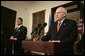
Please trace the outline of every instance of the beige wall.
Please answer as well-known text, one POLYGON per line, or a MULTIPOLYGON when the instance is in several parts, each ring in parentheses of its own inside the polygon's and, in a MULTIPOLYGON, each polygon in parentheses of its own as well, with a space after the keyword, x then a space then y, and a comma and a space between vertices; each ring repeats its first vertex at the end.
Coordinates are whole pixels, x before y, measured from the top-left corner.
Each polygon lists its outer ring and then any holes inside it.
POLYGON ((31 35, 30 34, 32 30, 32 13, 38 12, 39 11, 46 10, 45 13, 45 22, 47 22, 47 26, 45 28, 45 32, 49 31, 48 30, 49 23, 48 25, 49 21, 49 16, 51 13, 51 8, 61 5, 67 3, 72 2, 70 1, 1 1, 1 5, 12 9, 17 11, 17 17, 15 18, 20 17, 22 17, 24 21, 23 25, 25 25, 27 27, 28 31, 27 37, 30 38, 31 38, 31 35))

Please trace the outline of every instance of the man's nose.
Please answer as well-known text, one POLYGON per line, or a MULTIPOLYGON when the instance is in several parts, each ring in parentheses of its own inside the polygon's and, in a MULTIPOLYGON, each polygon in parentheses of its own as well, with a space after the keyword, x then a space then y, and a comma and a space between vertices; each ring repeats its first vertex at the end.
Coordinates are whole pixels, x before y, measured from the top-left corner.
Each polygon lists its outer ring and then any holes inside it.
POLYGON ((58 14, 56 14, 56 17, 58 17, 58 14))

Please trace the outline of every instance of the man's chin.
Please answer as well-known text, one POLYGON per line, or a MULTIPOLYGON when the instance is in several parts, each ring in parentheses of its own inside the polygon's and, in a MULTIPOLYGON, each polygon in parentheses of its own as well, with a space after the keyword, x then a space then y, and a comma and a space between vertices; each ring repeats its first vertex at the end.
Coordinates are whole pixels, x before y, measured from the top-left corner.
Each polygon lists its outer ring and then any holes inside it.
POLYGON ((57 19, 57 21, 60 21, 60 19, 57 19))

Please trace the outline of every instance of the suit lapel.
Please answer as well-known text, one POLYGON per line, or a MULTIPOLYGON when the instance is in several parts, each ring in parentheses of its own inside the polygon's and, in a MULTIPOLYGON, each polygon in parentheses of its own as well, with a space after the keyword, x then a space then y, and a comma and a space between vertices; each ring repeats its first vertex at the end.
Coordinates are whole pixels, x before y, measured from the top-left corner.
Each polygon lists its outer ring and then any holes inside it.
POLYGON ((22 27, 22 26, 18 28, 17 32, 20 32, 20 30, 22 27))
POLYGON ((22 28, 22 25, 18 30, 20 33, 20 29, 22 28))
POLYGON ((57 31, 57 20, 53 25, 52 30, 53 28, 52 32, 53 36, 53 39, 55 39, 57 34, 58 34, 57 31))
POLYGON ((65 19, 62 24, 59 30, 59 33, 63 30, 66 25, 66 19, 65 19))

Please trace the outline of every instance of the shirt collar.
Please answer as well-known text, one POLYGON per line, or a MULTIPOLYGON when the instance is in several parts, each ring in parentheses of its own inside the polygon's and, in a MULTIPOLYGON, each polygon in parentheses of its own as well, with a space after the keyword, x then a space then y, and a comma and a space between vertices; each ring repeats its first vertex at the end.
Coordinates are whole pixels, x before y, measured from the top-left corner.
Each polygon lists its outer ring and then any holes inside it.
POLYGON ((61 25, 65 19, 64 17, 60 22, 61 22, 61 25))
POLYGON ((20 26, 16 26, 19 28, 23 25, 18 25, 20 26))
POLYGON ((61 23, 64 23, 62 22, 66 19, 65 18, 61 20, 61 23))

